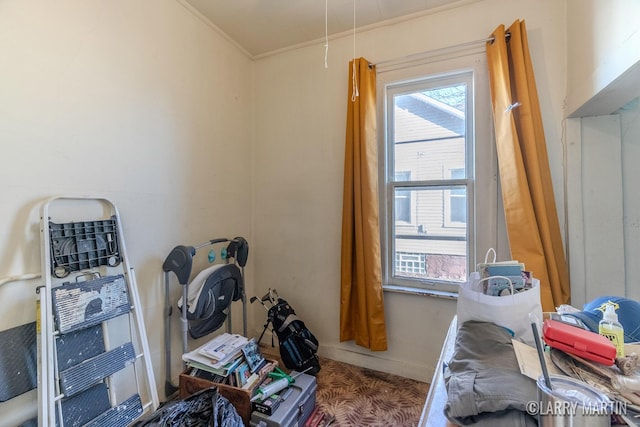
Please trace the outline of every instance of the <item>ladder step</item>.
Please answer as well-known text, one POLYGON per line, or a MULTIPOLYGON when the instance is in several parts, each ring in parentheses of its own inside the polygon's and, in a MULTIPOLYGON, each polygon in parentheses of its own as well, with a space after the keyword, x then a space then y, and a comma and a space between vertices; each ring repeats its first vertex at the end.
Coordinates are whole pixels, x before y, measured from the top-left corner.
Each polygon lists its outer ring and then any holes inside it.
POLYGON ((120 404, 110 409, 84 426, 85 427, 126 427, 133 421, 141 416, 143 412, 140 396, 136 394, 120 404))
POLYGON ((95 325, 107 320, 129 312, 130 306, 126 282, 123 275, 116 275, 75 283, 66 283, 52 290, 54 315, 58 331, 62 334, 95 325))
POLYGON ((64 425, 73 426, 81 426, 97 417, 104 412, 111 408, 107 387, 105 383, 99 383, 85 391, 69 398, 65 398, 61 402, 62 416, 64 421, 64 425))
POLYGON ((101 325, 97 325, 92 327, 57 336, 56 341, 58 368, 59 371, 63 371, 86 360, 105 352, 103 332, 101 325))
POLYGON ((136 357, 132 343, 129 342, 118 347, 87 360, 64 371, 60 372, 60 385, 62 393, 66 396, 72 396, 86 389, 97 382, 123 369, 134 361, 136 357))
POLYGON ((0 377, 0 402, 4 402, 37 387, 37 357, 36 322, 32 322, 27 324, 19 326, 0 332, 0 377))

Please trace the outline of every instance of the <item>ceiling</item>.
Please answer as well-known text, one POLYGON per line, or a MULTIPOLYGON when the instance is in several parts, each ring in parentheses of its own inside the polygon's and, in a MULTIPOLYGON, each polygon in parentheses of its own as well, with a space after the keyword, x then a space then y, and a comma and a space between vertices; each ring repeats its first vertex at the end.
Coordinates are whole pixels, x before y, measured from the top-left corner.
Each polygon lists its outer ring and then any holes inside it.
POLYGON ((328 18, 326 26, 329 36, 354 30, 354 3, 356 27, 361 27, 396 19, 409 15, 423 13, 427 10, 457 3, 465 3, 465 0, 182 0, 201 14, 224 33, 252 57, 258 57, 267 53, 288 47, 325 39, 325 14, 328 18))

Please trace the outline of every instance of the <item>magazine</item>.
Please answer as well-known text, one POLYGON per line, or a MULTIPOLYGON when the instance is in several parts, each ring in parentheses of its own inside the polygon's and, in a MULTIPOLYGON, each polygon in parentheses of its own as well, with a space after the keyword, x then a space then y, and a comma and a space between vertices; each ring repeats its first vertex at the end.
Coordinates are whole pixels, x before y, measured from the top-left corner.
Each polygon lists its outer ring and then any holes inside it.
POLYGON ((199 353, 211 359, 216 362, 222 362, 228 360, 240 351, 243 346, 249 342, 247 338, 241 335, 237 334, 224 333, 219 335, 198 349, 199 353))

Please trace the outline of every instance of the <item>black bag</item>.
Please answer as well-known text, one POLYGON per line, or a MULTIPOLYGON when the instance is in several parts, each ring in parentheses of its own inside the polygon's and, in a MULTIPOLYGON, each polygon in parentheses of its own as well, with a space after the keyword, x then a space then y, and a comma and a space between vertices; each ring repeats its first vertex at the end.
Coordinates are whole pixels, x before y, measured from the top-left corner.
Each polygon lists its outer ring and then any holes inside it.
POLYGON ((268 316, 268 322, 270 322, 275 333, 278 338, 280 354, 283 362, 286 367, 300 372, 304 371, 309 374, 314 375, 320 370, 320 365, 317 353, 319 343, 317 339, 305 325, 304 322, 297 317, 293 309, 286 300, 278 297, 278 302, 269 309, 268 316))
POLYGON ((243 427, 244 423, 233 404, 218 392, 218 388, 212 387, 200 391, 182 400, 168 402, 152 413, 146 415, 133 423, 131 427, 243 427))

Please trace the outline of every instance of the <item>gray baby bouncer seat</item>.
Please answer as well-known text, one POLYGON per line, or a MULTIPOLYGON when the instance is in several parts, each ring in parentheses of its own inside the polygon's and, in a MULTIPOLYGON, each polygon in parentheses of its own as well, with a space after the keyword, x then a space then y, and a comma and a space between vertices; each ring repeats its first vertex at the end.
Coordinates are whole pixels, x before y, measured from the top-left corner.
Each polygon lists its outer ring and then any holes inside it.
MULTIPOLYGON (((169 276, 172 271, 182 286, 182 295, 177 304, 181 314, 181 328, 183 353, 187 353, 188 336, 194 339, 203 337, 219 329, 226 322, 228 332, 231 332, 231 320, 230 311, 232 302, 241 300, 243 311, 243 334, 247 336, 246 305, 246 297, 244 281, 244 269, 248 256, 248 243, 243 237, 237 237, 233 239, 220 238, 211 240, 196 246, 176 246, 169 254, 162 265, 165 276, 165 351, 166 355, 165 364, 166 372, 165 393, 168 397, 178 390, 171 382, 171 361, 170 318, 172 314, 172 308, 169 298, 169 276), (228 243, 221 249, 221 257, 224 263, 214 264, 200 271, 193 279, 189 280, 196 251, 201 248, 221 243, 228 243)), ((212 248, 209 255, 210 263, 215 259, 212 248)))
MULTIPOLYGON (((242 274, 239 267, 235 264, 216 264, 201 271, 188 285, 186 317, 188 321, 188 332, 192 338, 197 339, 217 330, 223 325, 228 316, 227 309, 233 301, 239 300, 244 286, 242 274)), ((178 300, 178 308, 184 313, 183 296, 178 300)))

